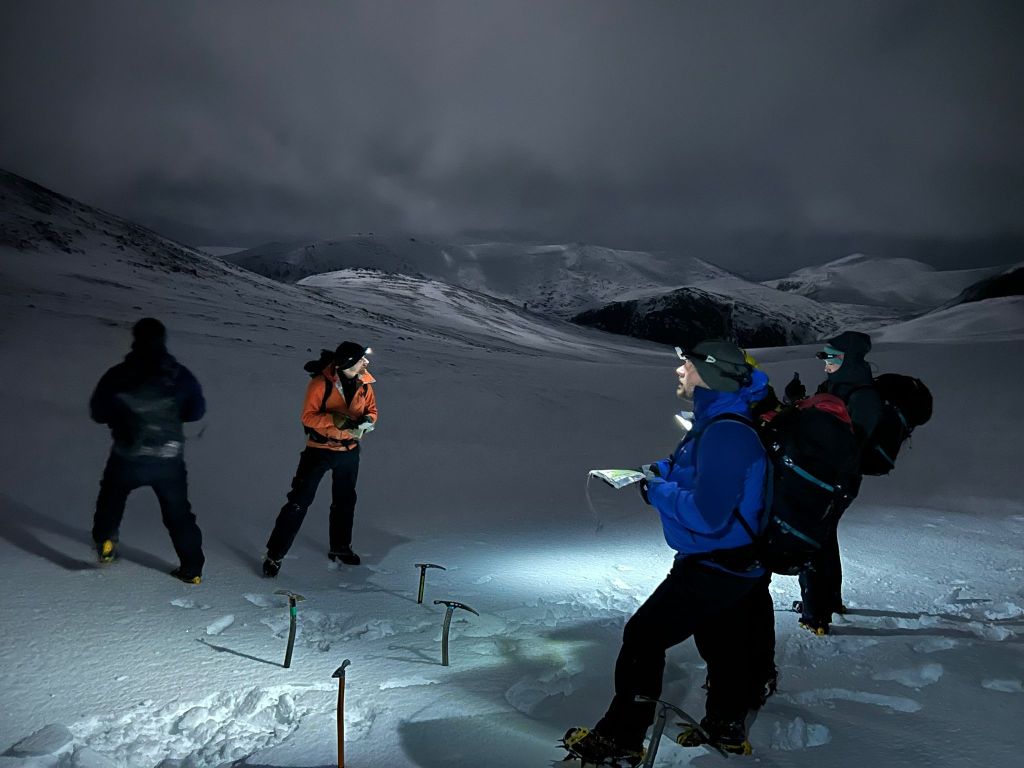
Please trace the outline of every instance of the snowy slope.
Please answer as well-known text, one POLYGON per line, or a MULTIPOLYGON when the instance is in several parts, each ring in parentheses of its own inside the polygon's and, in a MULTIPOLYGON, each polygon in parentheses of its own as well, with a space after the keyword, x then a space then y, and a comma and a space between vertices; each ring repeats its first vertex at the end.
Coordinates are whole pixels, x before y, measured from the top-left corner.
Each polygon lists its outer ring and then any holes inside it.
MULTIPOLYGON (((6 582, 0 597, 0 768, 244 766, 307 768, 337 764, 334 669, 347 657, 346 765, 379 767, 549 766, 562 755, 553 745, 569 725, 593 724, 610 698, 612 667, 624 621, 667 571, 671 559, 654 516, 631 492, 592 488, 593 514, 582 493, 587 468, 635 465, 667 453, 677 441, 674 356, 643 343, 538 321, 495 304, 491 346, 480 343, 487 302, 424 282, 398 280, 393 302, 380 275, 348 274, 334 287, 287 286, 227 267, 92 210, 4 184, 0 250, 0 422, 0 558, 6 582), (188 587, 166 576, 175 559, 150 493, 132 495, 122 529, 123 560, 96 568, 87 532, 108 438, 85 414, 94 381, 127 349, 129 324, 145 312, 167 321, 171 348, 203 381, 211 410, 202 424, 189 426, 190 493, 203 531, 208 562, 202 586, 188 587), (276 582, 258 577, 258 560, 303 442, 298 420, 305 358, 346 336, 372 344, 382 420, 363 448, 355 540, 365 566, 341 569, 325 560, 327 494, 322 490, 276 582), (462 599, 482 615, 455 614, 449 667, 440 666, 440 598, 462 599), (288 610, 276 587, 303 593, 293 667, 282 669, 288 610), (424 605, 416 604, 417 561, 448 566, 430 573, 424 605), (25 741, 38 732, 33 757, 25 741)), ((878 346, 873 357, 881 369, 916 373, 933 387, 937 410, 890 478, 870 478, 841 526, 849 613, 826 639, 798 631, 793 613, 777 613, 781 689, 750 726, 757 764, 784 767, 1017 765, 1017 716, 1024 698, 1024 617, 1019 544, 1024 518, 1018 485, 1020 334, 1001 340, 973 337, 919 345, 914 337, 878 346), (970 430, 961 416, 970 402, 970 430)), ((690 642, 670 651, 663 696, 700 715, 704 672, 690 642)), ((811 383, 821 374, 810 346, 764 350, 759 354, 772 377, 784 382, 796 369, 811 383)), ((715 765, 721 759, 700 749, 684 750, 665 739, 656 766, 715 765)), ((771 588, 780 610, 798 595, 794 579, 777 577, 771 588)))
POLYGON ((1000 272, 971 285, 966 288, 956 297, 946 304, 942 308, 964 303, 1000 297, 1024 295, 1024 263, 1018 263, 1000 272))
MULTIPOLYGON (((384 315, 400 313, 423 319, 418 330, 420 336, 430 336, 442 343, 451 343, 452 339, 493 352, 519 352, 536 349, 555 354, 580 345, 581 338, 578 327, 566 322, 541 316, 500 299, 430 279, 362 270, 346 270, 306 277, 297 284, 310 288, 342 305, 362 307, 384 315)), ((605 347, 609 338, 595 335, 591 343, 605 347)))
POLYGON ((978 269, 941 271, 921 262, 903 258, 876 258, 857 253, 822 265, 803 268, 784 278, 766 281, 764 285, 826 302, 877 305, 907 309, 932 309, 951 299, 967 286, 999 271, 999 267, 978 269))
POLYGON ((908 341, 923 342, 938 342, 968 340, 974 338, 987 341, 999 339, 1010 341, 1024 339, 1024 296, 1011 296, 961 304, 933 312, 911 320, 882 328, 875 335, 876 339, 892 342, 908 341))

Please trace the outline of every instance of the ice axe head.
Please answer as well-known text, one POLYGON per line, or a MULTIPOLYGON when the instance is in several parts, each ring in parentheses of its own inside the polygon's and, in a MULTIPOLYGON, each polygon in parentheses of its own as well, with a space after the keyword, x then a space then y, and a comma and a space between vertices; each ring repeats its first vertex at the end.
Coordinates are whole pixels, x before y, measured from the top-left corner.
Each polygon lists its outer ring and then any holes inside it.
POLYGON ((351 664, 350 660, 345 659, 339 667, 335 671, 332 675, 332 678, 338 678, 345 679, 345 671, 347 667, 351 664))
POLYGON ((277 595, 287 596, 291 604, 295 604, 296 602, 306 600, 301 594, 295 593, 289 590, 279 589, 273 593, 277 595))
POLYGON ((423 599, 425 582, 425 575, 428 568, 447 570, 442 566, 431 563, 416 563, 415 566, 420 569, 420 576, 418 594, 417 603, 422 603, 423 599))

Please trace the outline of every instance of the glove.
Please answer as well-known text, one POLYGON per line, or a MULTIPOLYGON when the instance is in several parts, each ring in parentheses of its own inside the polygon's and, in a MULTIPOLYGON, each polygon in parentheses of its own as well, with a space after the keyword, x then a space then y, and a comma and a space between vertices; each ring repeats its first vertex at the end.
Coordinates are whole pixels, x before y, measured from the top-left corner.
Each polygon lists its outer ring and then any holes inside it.
POLYGON ((651 505, 648 496, 648 483, 647 478, 638 482, 637 484, 641 497, 645 504, 651 505))
POLYGON ((652 463, 650 464, 644 464, 639 467, 639 471, 644 475, 645 480, 650 480, 660 476, 656 465, 652 463))
POLYGON ((332 422, 338 430, 352 429, 355 423, 346 415, 337 413, 331 413, 332 422))
POLYGON ((786 386, 783 392, 788 403, 793 403, 803 399, 807 396, 806 388, 800 380, 798 372, 795 372, 793 378, 786 386))

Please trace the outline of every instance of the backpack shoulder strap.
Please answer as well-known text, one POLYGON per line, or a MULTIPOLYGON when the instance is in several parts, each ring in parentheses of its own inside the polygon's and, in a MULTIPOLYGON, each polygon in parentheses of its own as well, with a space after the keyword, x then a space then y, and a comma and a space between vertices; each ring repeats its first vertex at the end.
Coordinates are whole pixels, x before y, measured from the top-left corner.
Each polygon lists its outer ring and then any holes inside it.
POLYGON ((324 391, 320 407, 320 412, 326 412, 326 407, 331 391, 332 387, 332 383, 325 375, 324 379, 325 383, 324 391))
MULTIPOLYGON (((751 419, 735 412, 725 412, 715 416, 701 429, 701 434, 715 423, 722 421, 730 421, 745 425, 751 429, 760 443, 761 436, 751 419)), ((763 488, 763 494, 766 509, 770 504, 769 495, 771 491, 772 484, 770 459, 768 459, 763 488)), ((752 541, 756 542, 758 537, 746 520, 740 515, 738 507, 732 510, 732 516, 736 519, 752 541)))

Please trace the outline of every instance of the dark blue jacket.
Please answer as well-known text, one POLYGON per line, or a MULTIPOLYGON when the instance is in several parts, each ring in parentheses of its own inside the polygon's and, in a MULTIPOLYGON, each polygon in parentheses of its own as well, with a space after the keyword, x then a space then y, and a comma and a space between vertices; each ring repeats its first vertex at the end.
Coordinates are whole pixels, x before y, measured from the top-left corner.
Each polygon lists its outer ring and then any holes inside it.
POLYGON ((162 349, 130 352, 123 362, 109 369, 98 382, 90 400, 91 417, 94 421, 110 426, 116 452, 127 457, 173 458, 180 455, 184 439, 182 423, 199 420, 204 415, 206 406, 200 385, 192 373, 162 349))
MULTIPOLYGON (((736 413, 750 418, 750 405, 766 396, 768 379, 763 372, 754 370, 752 383, 735 393, 721 392, 698 387, 694 394, 694 426, 671 457, 655 463, 659 477, 648 482, 647 497, 660 514, 666 541, 677 553, 677 558, 744 546, 751 543, 750 536, 732 512, 736 509, 754 532, 761 530, 766 478, 769 463, 759 437, 751 426, 728 420, 711 421, 722 413, 736 413)), ((749 575, 758 576, 764 571, 750 571, 749 575)))

